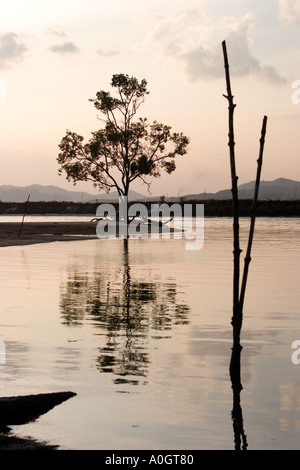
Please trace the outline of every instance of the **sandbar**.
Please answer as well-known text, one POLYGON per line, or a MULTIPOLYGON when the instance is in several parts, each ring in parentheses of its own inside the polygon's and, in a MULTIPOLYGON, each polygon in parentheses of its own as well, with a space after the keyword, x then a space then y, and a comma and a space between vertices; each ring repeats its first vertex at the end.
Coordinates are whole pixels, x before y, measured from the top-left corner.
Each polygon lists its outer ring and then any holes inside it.
POLYGON ((4 247, 54 242, 57 241, 67 241, 96 239, 96 222, 84 222, 27 222, 21 227, 21 223, 11 222, 0 223, 0 247, 4 247))

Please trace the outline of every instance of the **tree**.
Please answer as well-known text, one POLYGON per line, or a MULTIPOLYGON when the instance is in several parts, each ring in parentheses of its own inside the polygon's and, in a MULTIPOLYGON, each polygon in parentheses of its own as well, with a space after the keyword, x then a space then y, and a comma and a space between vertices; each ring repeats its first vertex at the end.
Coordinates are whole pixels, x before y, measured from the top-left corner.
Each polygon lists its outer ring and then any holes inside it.
POLYGON ((146 118, 135 119, 138 110, 148 92, 146 79, 139 81, 134 77, 122 74, 117 74, 112 77, 111 85, 116 92, 116 96, 112 96, 109 92, 103 91, 96 92, 96 98, 90 100, 98 111, 105 115, 104 127, 92 133, 92 137, 87 144, 83 143, 84 138, 76 133, 67 130, 59 145, 60 151, 57 160, 60 165, 59 174, 65 171, 68 181, 73 181, 74 185, 78 181, 92 181, 95 187, 108 192, 115 187, 120 197, 128 195, 130 184, 138 178, 150 188, 149 177, 158 178, 163 170, 170 174, 176 169, 175 156, 186 154, 189 139, 181 133, 171 133, 171 127, 154 121, 151 125, 146 118))

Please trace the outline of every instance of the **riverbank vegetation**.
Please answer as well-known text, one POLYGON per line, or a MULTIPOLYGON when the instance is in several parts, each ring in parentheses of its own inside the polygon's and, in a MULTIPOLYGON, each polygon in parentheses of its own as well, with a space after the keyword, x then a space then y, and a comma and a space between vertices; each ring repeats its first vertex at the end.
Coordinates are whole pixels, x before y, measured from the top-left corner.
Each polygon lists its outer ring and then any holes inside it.
MULTIPOLYGON (((32 201, 27 204, 26 215, 89 215, 95 216, 97 208, 101 202, 84 203, 56 201, 32 201)), ((257 209, 257 217, 300 217, 300 200, 258 200, 257 209)), ((231 199, 223 200, 217 200, 211 199, 209 200, 186 200, 179 202, 183 212, 184 204, 191 204, 193 208, 193 214, 196 215, 196 204, 204 204, 204 213, 205 217, 232 217, 232 203, 231 199)), ((24 203, 4 202, 0 202, 0 215, 20 215, 24 213, 24 203)), ((245 217, 250 216, 252 200, 248 199, 241 199, 239 203, 239 213, 241 217, 245 217)), ((140 201, 150 210, 153 202, 149 201, 140 201)), ((167 203, 171 209, 173 203, 167 203)), ((116 208, 118 203, 113 203, 116 208)), ((134 203, 129 201, 129 206, 134 203)))

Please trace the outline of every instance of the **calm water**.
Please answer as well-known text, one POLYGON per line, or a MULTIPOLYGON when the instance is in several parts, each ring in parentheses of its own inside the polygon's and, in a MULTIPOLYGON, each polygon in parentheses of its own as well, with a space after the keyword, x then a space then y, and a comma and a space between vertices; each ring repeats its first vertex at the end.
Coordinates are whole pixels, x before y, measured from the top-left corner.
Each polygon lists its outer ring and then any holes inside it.
MULTIPOLYGON (((71 449, 234 449, 234 440, 231 414, 232 406, 232 391, 228 370, 232 341, 231 321, 232 307, 232 219, 205 219, 205 242, 202 250, 190 251, 185 249, 185 240, 130 240, 127 252, 121 240, 97 240, 66 242, 18 247, 0 248, 1 273, 0 339, 6 344, 6 363, 0 365, 1 396, 69 390, 76 392, 77 396, 57 407, 33 423, 12 428, 18 435, 35 437, 71 449)), ((299 238, 299 219, 264 219, 257 220, 245 302, 242 335, 242 382, 241 403, 248 449, 300 449, 300 366, 291 362, 293 340, 300 340, 299 238)), ((249 221, 241 219, 241 246, 245 249, 249 221)))

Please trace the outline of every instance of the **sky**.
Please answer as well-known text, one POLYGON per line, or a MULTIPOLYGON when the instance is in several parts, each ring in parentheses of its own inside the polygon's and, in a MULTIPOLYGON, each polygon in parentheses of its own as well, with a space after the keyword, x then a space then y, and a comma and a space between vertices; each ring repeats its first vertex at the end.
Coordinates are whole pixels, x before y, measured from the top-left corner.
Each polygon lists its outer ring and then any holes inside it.
MULTIPOLYGON (((228 140, 228 102, 223 96, 226 88, 221 42, 226 39, 235 109, 235 142, 237 175, 241 184, 255 179, 263 115, 268 115, 268 123, 261 179, 269 181, 281 177, 300 180, 299 152, 300 146, 300 0, 181 0, 51 0, 0 0, 0 185, 25 186, 35 184, 59 186, 66 189, 98 193, 91 183, 84 182, 74 185, 58 174, 58 146, 67 129, 82 135, 87 141, 102 124, 90 99, 100 90, 110 91, 112 74, 123 73, 147 80, 150 93, 139 111, 139 116, 170 125, 175 132, 182 132, 190 138, 188 153, 177 158, 177 168, 171 175, 163 174, 152 181, 151 194, 157 196, 177 196, 191 193, 212 192, 231 187, 228 140)), ((130 188, 147 195, 147 187, 137 182, 130 188)))

